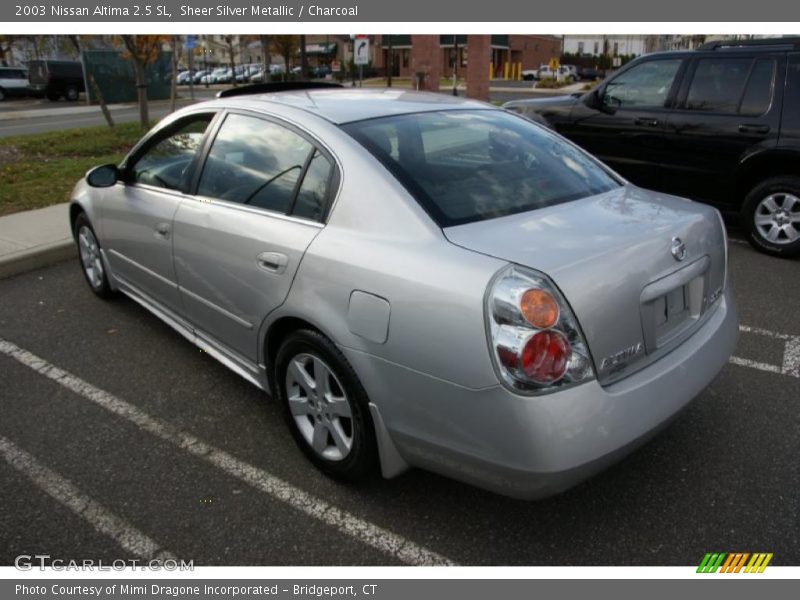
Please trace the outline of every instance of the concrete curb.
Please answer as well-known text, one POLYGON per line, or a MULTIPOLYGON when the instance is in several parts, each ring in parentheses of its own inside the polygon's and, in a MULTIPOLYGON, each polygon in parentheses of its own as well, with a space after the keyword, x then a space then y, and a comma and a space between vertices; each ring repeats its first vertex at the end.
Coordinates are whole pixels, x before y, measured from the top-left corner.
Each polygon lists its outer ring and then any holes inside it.
POLYGON ((77 251, 73 240, 69 239, 45 244, 0 258, 0 279, 2 279, 71 259, 77 256, 77 251))

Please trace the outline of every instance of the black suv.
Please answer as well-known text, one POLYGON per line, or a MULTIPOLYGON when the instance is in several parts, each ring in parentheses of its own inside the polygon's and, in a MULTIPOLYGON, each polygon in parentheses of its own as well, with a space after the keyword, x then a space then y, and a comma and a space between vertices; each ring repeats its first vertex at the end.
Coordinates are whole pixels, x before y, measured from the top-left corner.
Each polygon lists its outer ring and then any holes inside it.
POLYGON ((793 256, 800 255, 800 38, 713 42, 691 51, 657 53, 636 58, 586 94, 509 102, 505 107, 552 128, 597 156, 633 183, 645 187, 707 202, 726 212, 737 212, 753 246, 772 255, 793 256))
POLYGON ((51 60, 32 60, 28 64, 31 87, 35 92, 46 97, 52 101, 58 101, 62 96, 68 101, 78 101, 81 92, 85 89, 83 69, 81 61, 73 61, 51 60))

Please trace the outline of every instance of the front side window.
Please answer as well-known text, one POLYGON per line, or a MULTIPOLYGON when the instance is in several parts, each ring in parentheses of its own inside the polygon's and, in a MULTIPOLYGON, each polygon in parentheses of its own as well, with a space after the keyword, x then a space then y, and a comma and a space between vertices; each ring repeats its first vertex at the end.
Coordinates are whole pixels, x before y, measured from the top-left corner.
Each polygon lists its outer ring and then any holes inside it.
POLYGON ((545 129, 525 119, 503 111, 487 110, 461 110, 419 113, 375 119, 347 124, 343 128, 379 159, 409 190, 441 227, 489 219, 557 204, 608 191, 620 185, 608 172, 582 151, 545 129))
POLYGON ((224 121, 212 145, 200 178, 198 194, 281 213, 322 222, 327 207, 334 170, 333 163, 307 139, 284 126, 261 118, 232 113, 224 121))
POLYGON ((671 59, 667 60, 654 60, 639 64, 629 69, 612 80, 606 86, 603 97, 604 104, 616 108, 663 108, 681 63, 681 59, 671 59))
POLYGON ((159 134, 155 141, 127 168, 133 183, 140 183, 172 190, 184 190, 187 183, 188 170, 202 141, 206 130, 214 114, 203 114, 182 122, 175 129, 170 128, 167 133, 159 134))

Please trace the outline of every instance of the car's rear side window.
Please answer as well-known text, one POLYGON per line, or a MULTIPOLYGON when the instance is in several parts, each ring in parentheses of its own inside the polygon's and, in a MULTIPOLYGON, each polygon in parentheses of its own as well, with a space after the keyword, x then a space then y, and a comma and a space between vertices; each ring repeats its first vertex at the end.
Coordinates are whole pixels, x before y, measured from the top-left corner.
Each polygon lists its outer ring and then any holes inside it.
POLYGON ((800 53, 795 53, 789 55, 785 93, 783 104, 782 123, 786 131, 791 131, 800 129, 800 53))
POLYGON ((482 220, 544 207, 604 192, 620 185, 610 174, 584 152, 545 129, 523 118, 499 110, 466 110, 430 112, 381 118, 347 124, 343 128, 375 155, 404 184, 441 227, 482 220))
POLYGON ((771 58, 763 58, 756 60, 751 57, 715 57, 698 59, 684 106, 689 110, 729 114, 756 115, 763 114, 769 107, 771 101, 775 66, 775 61, 771 58))

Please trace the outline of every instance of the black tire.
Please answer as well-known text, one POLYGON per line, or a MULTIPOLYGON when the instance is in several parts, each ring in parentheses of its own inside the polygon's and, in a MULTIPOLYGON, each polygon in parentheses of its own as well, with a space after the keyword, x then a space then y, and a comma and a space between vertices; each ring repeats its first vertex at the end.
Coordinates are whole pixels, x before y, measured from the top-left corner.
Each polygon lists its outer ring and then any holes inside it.
MULTIPOLYGON (((768 216, 767 210, 761 203, 771 196, 775 196, 777 203, 783 206, 788 202, 787 195, 800 199, 800 177, 794 176, 777 176, 765 180, 754 187, 747 195, 743 203, 740 215, 740 221, 750 243, 754 248, 769 255, 781 257, 792 257, 800 255, 800 237, 793 241, 788 240, 786 232, 781 233, 777 240, 771 240, 766 237, 765 228, 758 225, 756 221, 759 216, 768 216)), ((800 217, 800 203, 795 203, 794 210, 789 213, 789 218, 800 217)), ((793 227, 800 233, 800 223, 794 223, 793 227)))
POLYGON ((74 224, 73 235, 77 247, 80 267, 85 279, 91 290, 95 295, 105 300, 113 299, 117 295, 111 288, 108 279, 105 266, 102 262, 98 276, 94 278, 90 277, 84 258, 84 254, 81 247, 81 236, 84 228, 90 232, 98 251, 101 247, 89 220, 85 213, 81 212, 77 217, 74 224))
MULTIPOLYGON (((298 447, 315 466, 328 476, 345 481, 357 481, 367 478, 376 470, 378 455, 376 437, 369 409, 367 395, 354 370, 334 344, 320 333, 312 330, 299 330, 289 334, 283 341, 278 351, 273 370, 272 387, 275 395, 283 407, 286 421, 298 447), (303 356, 311 356, 321 359, 333 375, 336 386, 343 393, 351 412, 350 424, 351 446, 348 453, 341 458, 334 460, 321 455, 304 436, 290 407, 287 373, 291 362, 303 356)), ((320 416, 304 415, 296 419, 306 418, 316 431, 315 419, 320 423, 320 416)), ((333 436, 327 432, 327 439, 333 443, 333 436)))
POLYGON ((80 93, 78 89, 74 86, 68 86, 65 91, 65 99, 71 102, 78 101, 80 93))

